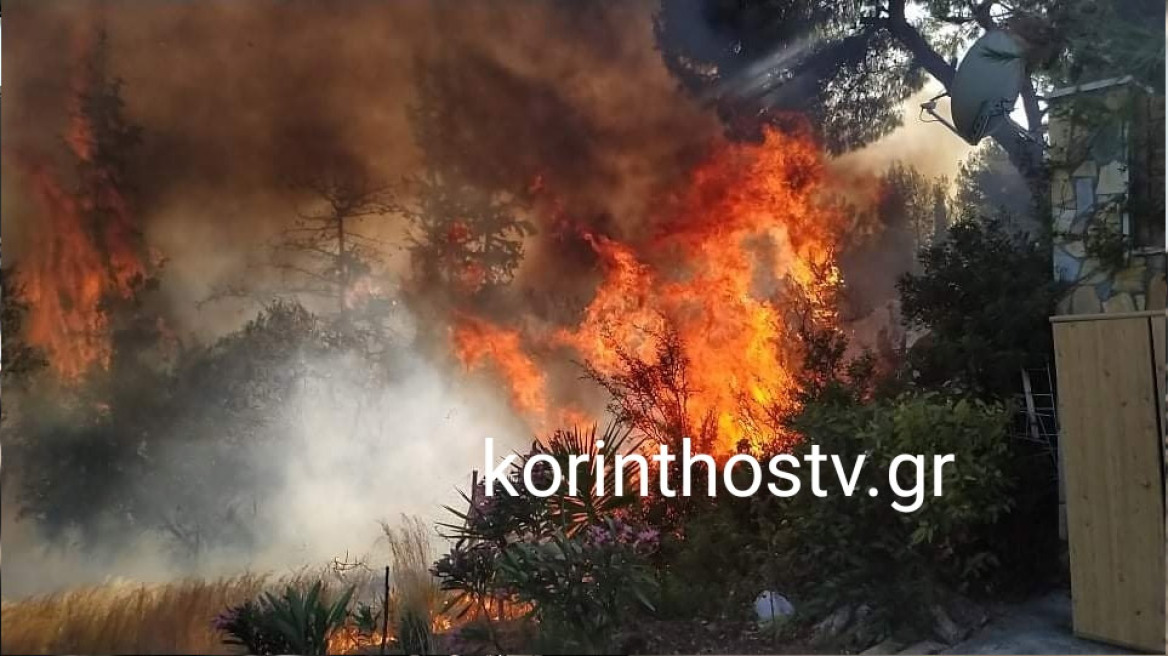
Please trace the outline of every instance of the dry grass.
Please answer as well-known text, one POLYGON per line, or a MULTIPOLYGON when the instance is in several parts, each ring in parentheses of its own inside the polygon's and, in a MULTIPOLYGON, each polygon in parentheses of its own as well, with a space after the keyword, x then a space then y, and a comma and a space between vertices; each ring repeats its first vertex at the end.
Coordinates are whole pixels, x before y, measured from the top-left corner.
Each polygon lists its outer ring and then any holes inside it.
POLYGON ((382 527, 389 546, 391 561, 390 617, 392 625, 391 630, 401 645, 432 654, 434 633, 449 627, 443 615, 445 596, 429 569, 433 559, 432 533, 420 518, 403 516, 400 525, 395 528, 383 522, 382 527), (402 635, 408 631, 412 635, 402 635))
POLYGON ((0 613, 0 654, 89 653, 93 654, 126 653, 176 654, 181 653, 220 654, 233 653, 232 647, 222 644, 220 635, 211 625, 212 619, 226 607, 257 596, 270 583, 265 577, 246 575, 210 581, 186 580, 163 585, 136 585, 116 584, 80 588, 61 593, 4 603, 0 613))
MULTIPOLYGON (((211 626, 214 618, 226 608, 255 598, 265 590, 279 592, 287 585, 303 585, 322 579, 328 588, 355 586, 356 600, 365 599, 381 611, 381 573, 363 565, 346 572, 335 568, 306 569, 285 577, 246 575, 214 580, 188 579, 165 584, 117 583, 86 587, 4 603, 0 609, 0 654, 36 654, 77 653, 228 654, 239 653, 239 649, 222 643, 223 636, 211 626)), ((391 566, 390 612, 390 636, 398 642, 433 648, 433 634, 450 626, 442 612, 446 597, 428 570, 433 558, 432 533, 421 519, 404 517, 398 526, 383 525, 391 566), (413 626, 412 636, 400 635, 413 626)), ((333 639, 333 651, 352 652, 370 648, 367 643, 347 634, 355 632, 351 625, 333 639)))

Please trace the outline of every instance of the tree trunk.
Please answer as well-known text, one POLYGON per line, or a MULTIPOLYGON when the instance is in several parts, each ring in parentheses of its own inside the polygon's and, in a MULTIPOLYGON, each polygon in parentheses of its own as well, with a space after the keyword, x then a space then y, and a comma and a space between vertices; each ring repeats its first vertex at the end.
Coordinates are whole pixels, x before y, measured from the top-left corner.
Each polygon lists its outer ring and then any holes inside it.
MULTIPOLYGON (((1041 134, 1041 116, 1032 82, 1028 79, 1022 94, 1028 125, 1026 131, 1009 123, 1001 126, 991 136, 1007 153, 1011 162, 1029 186, 1036 211, 1043 212, 1049 197, 1049 183, 1044 158, 1045 147, 1041 134)), ((905 15, 905 0, 892 0, 888 6, 889 16, 884 26, 912 55, 916 63, 922 67, 949 92, 957 69, 938 54, 918 30, 907 22, 905 15)))

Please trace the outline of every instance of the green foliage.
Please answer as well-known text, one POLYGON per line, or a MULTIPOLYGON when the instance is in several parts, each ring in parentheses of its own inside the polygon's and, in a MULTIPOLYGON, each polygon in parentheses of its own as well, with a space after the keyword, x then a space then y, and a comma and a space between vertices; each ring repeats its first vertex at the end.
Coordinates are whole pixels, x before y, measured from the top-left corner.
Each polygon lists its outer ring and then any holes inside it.
MULTIPOLYGON (((1013 399, 1020 390, 1020 369, 1041 369, 1049 364, 1053 347, 1048 318, 1062 289, 1052 280, 1048 246, 1022 240, 1007 232, 998 220, 979 222, 967 220, 953 226, 948 240, 921 253, 922 273, 900 280, 904 319, 929 332, 910 349, 907 362, 917 389, 971 394, 982 399, 1013 399)), ((1020 591, 1054 579, 1057 575, 1057 480, 1049 453, 1025 440, 1010 440, 1004 474, 1014 487, 1014 509, 988 533, 1017 548, 998 552, 999 582, 1020 591)))
POLYGON ((917 384, 924 388, 963 388, 985 398, 1009 398, 1015 393, 1020 369, 1045 366, 1053 349, 1048 319, 1053 312, 1058 289, 1052 278, 1048 251, 1032 243, 1022 243, 1008 235, 997 221, 978 222, 967 220, 954 225, 947 240, 924 250, 920 256, 922 272, 903 276, 898 283, 902 299, 902 313, 907 323, 930 332, 910 350, 909 359, 917 384))
POLYGON ((487 600, 493 596, 498 589, 496 573, 501 550, 500 545, 494 542, 469 543, 461 539, 431 567, 431 573, 439 580, 441 589, 453 593, 445 610, 460 619, 475 611, 487 616, 487 600))
MULTIPOLYGON (((794 454, 802 458, 814 444, 848 464, 863 453, 868 459, 858 478, 856 492, 851 498, 825 484, 829 494, 822 499, 812 494, 809 468, 795 470, 802 482, 801 493, 791 498, 757 497, 755 508, 765 542, 761 559, 768 582, 797 596, 796 604, 807 617, 819 617, 845 603, 871 605, 874 621, 895 624, 921 619, 931 600, 944 589, 974 590, 992 584, 997 552, 1009 546, 994 542, 992 526, 1011 509, 1011 480, 1006 476, 1008 455, 1007 412, 999 405, 922 393, 866 404, 832 400, 808 405, 793 426, 807 437, 794 454), (925 455, 928 468, 924 505, 917 512, 903 513, 893 508, 886 473, 894 457, 903 453, 925 455), (943 496, 933 497, 932 455, 955 454, 956 462, 943 467, 943 496), (878 497, 868 496, 869 487, 881 491, 878 497)), ((898 474, 909 475, 914 468, 903 466, 898 474)), ((829 462, 825 480, 832 482, 829 462)), ((910 489, 913 481, 901 480, 910 489)))
POLYGON ((691 620, 700 617, 718 618, 747 611, 751 602, 760 591, 758 581, 759 555, 765 552, 758 525, 753 513, 751 499, 740 499, 723 494, 714 502, 702 503, 685 517, 679 531, 663 534, 660 552, 654 561, 660 565, 661 579, 658 608, 660 616, 665 619, 691 620))
POLYGON ((565 479, 555 493, 546 498, 549 524, 561 528, 570 536, 590 525, 598 525, 618 511, 627 507, 636 501, 635 491, 639 488, 639 471, 635 468, 626 468, 622 475, 626 487, 621 495, 615 494, 614 486, 618 471, 615 465, 617 455, 638 451, 644 440, 634 438, 631 431, 614 422, 608 426, 598 439, 594 425, 587 434, 577 428, 556 431, 542 444, 534 445, 533 451, 524 461, 538 453, 550 455, 556 460, 565 479), (577 484, 576 494, 572 495, 569 487, 570 457, 584 455, 589 458, 584 468, 576 466, 577 484), (605 493, 601 494, 596 491, 597 479, 602 476, 607 483, 605 493), (596 465, 603 459, 603 471, 596 465))
POLYGON ((689 92, 702 96, 717 95, 719 111, 734 128, 742 127, 743 117, 755 116, 758 105, 771 110, 766 117, 780 125, 789 122, 794 114, 803 115, 819 130, 827 148, 834 154, 860 147, 881 138, 901 123, 899 104, 923 85, 925 79, 919 67, 886 31, 860 21, 876 12, 867 2, 839 2, 820 0, 757 0, 738 2, 663 0, 655 20, 655 35, 667 66, 689 92), (760 62, 772 61, 771 68, 757 69, 760 62))
MULTIPOLYGON (((487 497, 481 486, 472 496, 462 495, 469 508, 465 512, 447 507, 457 522, 440 524, 448 538, 503 544, 521 535, 546 536, 559 529, 570 535, 591 524, 596 524, 634 502, 639 485, 639 475, 636 467, 627 467, 624 473, 625 489, 622 495, 615 494, 616 456, 638 450, 643 442, 618 423, 612 423, 598 437, 595 426, 586 432, 576 428, 556 431, 543 442, 534 442, 530 451, 517 460, 507 476, 518 494, 514 498, 497 485, 494 496, 487 497), (531 495, 523 480, 523 471, 528 460, 538 455, 549 455, 555 459, 563 476, 560 486, 547 498, 531 495), (589 459, 584 467, 576 466, 576 494, 570 494, 570 457, 587 455, 589 459), (601 455, 606 483, 604 495, 596 492, 596 480, 601 473, 597 466, 601 455)), ((550 487, 551 480, 540 480, 551 471, 538 465, 533 467, 533 480, 541 490, 550 487)))
POLYGON ((504 550, 499 566, 500 583, 521 601, 532 604, 532 614, 538 619, 544 639, 556 642, 557 651, 567 649, 606 653, 613 647, 609 642, 617 630, 634 619, 639 611, 655 609, 651 599, 657 588, 657 581, 643 554, 643 544, 623 526, 610 519, 603 525, 573 537, 557 531, 548 541, 515 543, 504 550))
POLYGON ((260 655, 289 653, 292 651, 286 648, 287 641, 281 632, 268 621, 259 603, 251 600, 223 611, 213 622, 213 626, 227 635, 223 643, 244 647, 248 653, 260 655))
POLYGON ((288 585, 281 596, 266 592, 258 599, 227 610, 215 620, 215 627, 227 634, 224 643, 245 647, 250 654, 289 654, 320 655, 328 653, 328 641, 331 634, 345 623, 348 615, 348 605, 354 591, 351 587, 332 602, 322 596, 323 585, 318 580, 305 591, 293 585, 288 585))
MULTIPOLYGON (((633 570, 627 566, 637 549, 645 549, 648 534, 656 541, 656 533, 631 535, 627 524, 613 524, 613 516, 629 509, 638 488, 636 468, 625 470, 626 492, 620 496, 613 493, 616 455, 634 450, 641 444, 620 424, 611 424, 599 437, 594 428, 587 432, 576 429, 555 432, 543 443, 534 443, 507 474, 518 495, 512 496, 496 485, 495 494, 487 498, 482 484, 470 495, 464 495, 467 511, 446 508, 458 520, 439 525, 456 544, 430 569, 444 590, 452 592, 447 607, 460 618, 477 615, 491 631, 491 608, 512 600, 530 604, 540 620, 541 635, 558 635, 574 645, 589 645, 564 617, 579 611, 580 600, 560 599, 547 592, 549 587, 565 591, 572 576, 587 575, 571 592, 591 599, 605 608, 620 601, 610 586, 633 570), (561 486, 548 497, 533 496, 524 483, 522 473, 529 458, 542 454, 555 458, 564 474, 561 486), (586 466, 577 468, 577 495, 569 494, 569 457, 584 454, 591 456, 586 466), (602 456, 607 493, 596 494, 597 456, 602 456), (610 536, 612 543, 601 549, 601 533, 618 529, 622 543, 610 536), (548 552, 559 546, 562 567, 557 571, 548 552), (520 577, 520 564, 538 565, 543 568, 520 577)), ((533 481, 541 490, 550 486, 549 469, 539 464, 533 467, 533 481)))
POLYGON ((1064 86, 1132 74, 1142 83, 1162 92, 1165 74, 1165 39, 1160 27, 1164 19, 1164 4, 1155 0, 1126 0, 1122 2, 1099 2, 1092 0, 1068 0, 1051 12, 1052 40, 1062 46, 1065 56, 1051 58, 1045 70, 1056 86, 1064 86))
POLYGON ((396 634, 399 648, 406 654, 426 654, 434 652, 434 638, 431 628, 431 622, 428 616, 412 608, 404 608, 398 618, 396 634))
MULTIPOLYGON (((791 115, 809 118, 828 150, 836 154, 872 143, 902 124, 901 104, 925 84, 925 72, 946 88, 951 86, 960 52, 989 29, 1006 29, 1026 42, 1025 64, 1034 90, 1046 89, 1132 74, 1145 84, 1162 92, 1164 75, 1163 3, 1147 0, 1121 2, 1025 0, 1012 1, 940 0, 879 2, 807 0, 662 0, 655 22, 655 37, 667 67, 687 90, 706 101, 713 100, 732 134, 752 136, 767 122, 786 128, 805 124, 791 115)), ((1007 153, 1040 204, 1049 194, 1042 142, 1005 129, 992 137, 1007 153)), ((1030 124, 1038 124, 1037 102, 1026 102, 1030 124)))

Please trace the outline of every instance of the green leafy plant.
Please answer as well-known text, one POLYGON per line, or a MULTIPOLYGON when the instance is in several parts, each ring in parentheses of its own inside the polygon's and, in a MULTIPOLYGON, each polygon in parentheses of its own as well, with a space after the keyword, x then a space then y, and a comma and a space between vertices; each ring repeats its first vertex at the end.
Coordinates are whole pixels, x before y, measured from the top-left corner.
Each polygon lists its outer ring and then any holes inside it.
MULTIPOLYGON (((811 494, 808 468, 796 470, 802 484, 801 493, 791 498, 759 497, 754 503, 765 536, 763 570, 772 584, 799 597, 796 603, 808 618, 819 617, 842 605, 868 605, 872 610, 870 622, 889 626, 926 620, 928 607, 948 590, 972 591, 993 585, 999 553, 1005 547, 993 541, 995 523, 1011 510, 1013 481, 1009 475, 1008 413, 1003 406, 967 398, 948 398, 936 393, 918 393, 866 404, 834 400, 808 405, 793 424, 807 439, 794 454, 801 457, 813 444, 848 463, 863 454, 867 460, 857 479, 856 493, 849 497, 835 488, 822 498, 811 494), (915 512, 901 513, 892 507, 887 476, 892 460, 900 454, 924 455, 928 467, 923 505, 915 512), (943 496, 933 496, 932 456, 954 454, 955 462, 942 468, 943 496), (870 487, 880 491, 877 497, 867 495, 870 487)), ((914 472, 910 466, 897 472, 901 480, 914 472)), ((912 488, 912 481, 900 481, 905 488, 912 488)))
POLYGON ((645 558, 646 553, 656 548, 658 535, 651 529, 635 529, 626 524, 610 520, 570 537, 558 531, 545 542, 516 543, 503 552, 498 566, 500 582, 520 600, 531 605, 531 613, 539 622, 542 636, 557 643, 554 647, 598 651, 609 650, 608 640, 640 611, 655 609, 651 599, 657 591, 657 581, 645 558))
POLYGON ((399 647, 405 654, 423 654, 434 653, 434 638, 429 617, 413 608, 405 607, 399 613, 396 632, 399 647))
MULTIPOLYGON (((632 437, 631 431, 619 424, 611 424, 598 436, 595 426, 586 432, 576 428, 556 431, 542 443, 536 441, 507 474, 518 494, 513 496, 497 488, 492 496, 487 497, 481 482, 471 494, 462 494, 468 508, 464 511, 446 507, 456 521, 438 524, 446 537, 455 540, 454 547, 429 570, 439 580, 442 590, 451 592, 446 609, 459 619, 472 616, 483 620, 487 629, 492 630, 492 615, 503 616, 503 607, 515 597, 499 579, 500 563, 511 550, 545 542, 558 534, 571 538, 594 527, 606 525, 605 521, 635 501, 638 477, 635 467, 625 470, 626 492, 620 496, 613 493, 616 455, 639 449, 641 441, 632 437), (531 495, 522 479, 525 465, 531 458, 541 454, 553 456, 564 473, 570 471, 570 458, 582 454, 589 455, 588 463, 576 470, 577 494, 570 494, 568 475, 549 497, 531 495), (596 463, 603 456, 603 475, 609 483, 605 494, 596 493, 596 479, 602 473, 596 463)), ((544 463, 532 468, 535 479, 549 474, 544 463)), ((536 485, 546 488, 550 481, 541 480, 536 485)))
POLYGON ((906 275, 898 282, 903 316, 910 325, 928 330, 928 334, 910 349, 908 361, 918 388, 964 390, 986 399, 1009 399, 1017 392, 1020 369, 1044 367, 1053 353, 1048 318, 1053 313, 1059 290, 1051 275, 1050 250, 1034 243, 1021 243, 1005 231, 999 221, 964 220, 952 226, 948 240, 920 252, 921 273, 906 275))
POLYGON ((225 644, 243 646, 250 654, 287 654, 322 655, 327 653, 329 636, 347 621, 348 607, 354 588, 348 589, 333 601, 327 600, 322 594, 323 586, 318 580, 306 590, 293 585, 287 586, 283 594, 278 596, 267 591, 258 599, 227 609, 216 618, 213 626, 227 634, 225 644))
POLYGON ((697 506, 683 518, 678 529, 663 535, 660 552, 654 559, 661 571, 661 582, 657 605, 659 616, 669 619, 691 620, 696 617, 721 618, 740 615, 746 619, 752 601, 761 590, 758 580, 759 560, 765 557, 758 524, 751 511, 752 499, 736 499, 720 489, 718 498, 697 506))
POLYGON ((457 544, 434 564, 430 571, 438 578, 442 589, 453 593, 447 603, 446 611, 454 611, 455 619, 461 619, 473 610, 485 617, 489 617, 487 605, 489 599, 494 597, 497 589, 496 581, 496 565, 500 552, 500 547, 494 542, 483 542, 472 544, 464 541, 457 544))
POLYGON ((625 483, 625 493, 618 495, 612 491, 617 476, 616 455, 637 451, 645 441, 634 437, 628 428, 615 423, 609 425, 599 437, 594 426, 586 432, 576 428, 555 431, 546 441, 546 445, 537 444, 525 460, 537 454, 546 454, 554 457, 566 478, 561 485, 546 501, 550 527, 561 528, 570 536, 587 527, 601 524, 616 512, 627 507, 638 499, 633 492, 639 485, 639 471, 635 468, 628 468, 622 473, 625 483), (568 473, 571 469, 570 458, 580 455, 589 456, 585 467, 577 467, 577 489, 574 495, 569 488, 568 473), (601 474, 608 483, 604 494, 597 493, 596 482, 601 474), (596 465, 603 458, 603 471, 596 465))
MULTIPOLYGON (((512 496, 497 488, 492 496, 486 496, 481 483, 472 495, 462 495, 468 507, 465 512, 446 506, 447 510, 457 521, 439 524, 447 537, 458 540, 487 541, 502 545, 519 535, 545 536, 561 528, 569 536, 589 525, 594 525, 636 501, 635 491, 640 483, 637 468, 627 468, 624 473, 625 493, 617 496, 613 491, 616 455, 638 450, 644 441, 634 437, 629 429, 618 423, 612 423, 598 436, 595 425, 586 431, 575 428, 554 431, 543 443, 535 442, 508 473, 509 480, 519 494, 512 496), (549 496, 541 498, 530 494, 521 476, 527 461, 538 455, 548 455, 555 459, 564 475, 560 486, 549 496), (576 467, 577 491, 572 495, 569 485, 570 457, 587 454, 589 461, 582 467, 576 467), (604 495, 596 492, 596 480, 601 474, 596 463, 603 456, 603 477, 608 482, 604 495)), ((536 466, 532 475, 539 487, 546 488, 549 481, 537 480, 548 471, 546 467, 536 466)))

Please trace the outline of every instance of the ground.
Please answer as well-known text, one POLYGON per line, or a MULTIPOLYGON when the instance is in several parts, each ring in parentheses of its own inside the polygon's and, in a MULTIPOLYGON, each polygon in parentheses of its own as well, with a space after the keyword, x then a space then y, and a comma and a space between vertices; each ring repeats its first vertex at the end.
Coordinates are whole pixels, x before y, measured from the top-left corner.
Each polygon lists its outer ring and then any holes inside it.
POLYGON ((1031 654, 1035 655, 1078 654, 1128 654, 1137 653, 1119 647, 1078 638, 1073 635, 1071 621, 1071 599, 1067 591, 1058 591, 1020 604, 1004 605, 994 610, 991 621, 967 640, 944 650, 943 654, 1031 654))
MULTIPOLYGON (((1032 655, 1113 654, 1134 654, 1139 652, 1075 637, 1072 630, 1071 599, 1068 591, 1060 590, 1019 603, 1004 603, 990 610, 991 620, 967 640, 943 649, 940 654, 1032 655)), ((730 623, 675 623, 661 622, 645 629, 646 644, 634 645, 634 651, 658 653, 824 653, 823 649, 813 649, 806 645, 777 645, 750 625, 730 623)), ((904 654, 927 654, 942 646, 930 639, 896 650, 904 654)))

